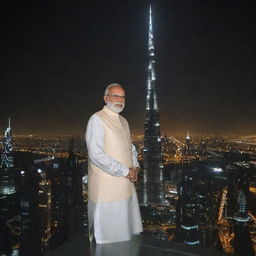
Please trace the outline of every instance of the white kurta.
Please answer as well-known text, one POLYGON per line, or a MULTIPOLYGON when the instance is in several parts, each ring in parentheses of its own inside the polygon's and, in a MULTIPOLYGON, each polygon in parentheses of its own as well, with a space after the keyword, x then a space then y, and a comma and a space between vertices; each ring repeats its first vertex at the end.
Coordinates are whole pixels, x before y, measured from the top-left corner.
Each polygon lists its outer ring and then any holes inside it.
MULTIPOLYGON (((109 202, 94 202, 90 200, 88 202, 88 210, 89 226, 93 225, 95 239, 97 243, 108 243, 131 240, 132 234, 139 234, 142 230, 141 217, 136 193, 135 189, 130 197, 120 200, 116 200, 109 202)), ((86 135, 86 140, 88 152, 88 161, 90 161, 97 167, 109 175, 118 177, 121 176, 125 177, 129 173, 129 168, 105 153, 104 149, 105 145, 104 136, 105 138, 104 123, 98 115, 94 114, 90 119, 87 126, 86 135)), ((137 153, 134 145, 131 146, 133 167, 139 167, 139 164, 137 160, 137 153)))

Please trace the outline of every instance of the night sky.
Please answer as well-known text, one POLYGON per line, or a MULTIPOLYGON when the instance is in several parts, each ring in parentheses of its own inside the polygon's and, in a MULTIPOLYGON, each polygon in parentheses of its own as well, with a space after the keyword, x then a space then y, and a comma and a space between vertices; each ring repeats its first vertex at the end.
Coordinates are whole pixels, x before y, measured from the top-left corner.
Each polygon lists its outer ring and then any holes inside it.
MULTIPOLYGON (((1 71, 0 130, 4 130, 11 115, 13 134, 83 134, 89 116, 103 107, 102 97, 105 87, 112 82, 119 82, 126 88, 127 96, 126 110, 122 113, 129 121, 132 134, 142 134, 144 126, 148 28, 149 1, 140 0, 136 1, 78 1, 1 1, 1 71)), ((255 102, 256 92, 256 38, 255 34, 256 22, 255 10, 252 5, 253 1, 215 0, 158 0, 152 3, 156 56, 157 85, 159 99, 161 131, 169 135, 184 134, 189 130, 191 135, 196 134, 256 134, 256 106, 255 102)))

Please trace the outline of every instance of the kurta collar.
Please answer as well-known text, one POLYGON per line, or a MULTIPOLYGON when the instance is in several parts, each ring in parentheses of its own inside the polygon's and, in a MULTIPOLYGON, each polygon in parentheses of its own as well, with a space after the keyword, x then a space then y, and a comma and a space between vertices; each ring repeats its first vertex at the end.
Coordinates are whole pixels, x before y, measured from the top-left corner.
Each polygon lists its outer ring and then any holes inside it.
POLYGON ((110 109, 105 105, 103 108, 103 111, 107 113, 109 115, 114 117, 118 117, 119 115, 119 114, 115 112, 110 109))

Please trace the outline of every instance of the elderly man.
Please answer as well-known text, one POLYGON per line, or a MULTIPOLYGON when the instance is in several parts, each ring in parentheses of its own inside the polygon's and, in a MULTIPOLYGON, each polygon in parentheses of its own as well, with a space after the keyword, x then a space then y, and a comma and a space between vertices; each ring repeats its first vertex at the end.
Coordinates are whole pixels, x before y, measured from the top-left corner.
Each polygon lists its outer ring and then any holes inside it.
POLYGON ((139 168, 139 164, 137 160, 137 153, 135 148, 131 141, 131 137, 128 123, 125 118, 119 114, 123 109, 125 105, 125 91, 121 85, 115 83, 108 86, 105 91, 104 100, 106 104, 101 111, 95 113, 89 120, 86 132, 86 140, 88 152, 88 208, 89 230, 89 238, 91 242, 94 235, 97 244, 118 242, 130 240, 133 234, 138 234, 143 231, 140 212, 134 183, 137 179, 139 168))

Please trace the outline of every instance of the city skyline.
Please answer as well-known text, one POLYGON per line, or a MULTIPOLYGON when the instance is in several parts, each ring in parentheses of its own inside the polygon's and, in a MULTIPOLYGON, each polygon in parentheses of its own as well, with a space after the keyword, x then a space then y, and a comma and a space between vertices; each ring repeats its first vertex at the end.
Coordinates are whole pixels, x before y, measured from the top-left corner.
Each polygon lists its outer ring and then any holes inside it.
MULTIPOLYGON (((61 134, 84 133, 89 116, 103 106, 102 98, 105 87, 112 82, 120 82, 127 90, 127 105, 123 114, 130 121, 132 134, 143 134, 146 82, 147 52, 146 47, 148 2, 142 1, 133 6, 133 2, 125 3, 97 1, 97 3, 74 5, 64 1, 60 7, 56 4, 34 3, 28 7, 14 0, 12 3, 3 3, 1 22, 3 26, 2 55, 1 65, 2 75, 0 79, 4 96, 0 104, 0 129, 4 131, 10 115, 14 127, 13 134, 61 134)), ((256 113, 254 102, 255 89, 253 84, 255 80, 253 55, 255 54, 255 41, 253 37, 255 21, 252 5, 238 1, 207 1, 207 3, 183 1, 153 1, 152 6, 155 17, 154 27, 157 27, 156 46, 158 83, 161 131, 170 135, 185 134, 190 131, 191 135, 206 134, 218 134, 225 135, 232 134, 245 135, 256 134, 256 122, 253 117, 256 113)))
MULTIPOLYGON (((144 232, 145 237, 150 237, 156 241, 159 239, 177 243, 183 248, 182 242, 191 246, 198 244, 194 248, 197 252, 202 245, 204 250, 208 247, 209 252, 214 250, 216 256, 218 251, 248 255, 253 255, 256 248, 255 232, 256 166, 256 137, 243 139, 238 137, 232 139, 221 137, 191 139, 190 134, 186 134, 186 142, 173 137, 162 137, 161 150, 163 158, 163 174, 156 185, 157 175, 146 175, 149 184, 145 184, 144 175, 139 177, 142 183, 136 183, 143 220, 144 232), (160 198, 156 196, 159 192, 160 198)), ((1 157, 2 161, 0 168, 1 217, 2 233, 5 238, 1 251, 13 251, 17 255, 42 255, 66 244, 68 238, 74 241, 74 230, 88 234, 86 221, 87 183, 88 179, 87 168, 88 157, 82 136, 76 137, 17 136, 12 138, 10 119, 2 142, 3 148, 1 157)), ((143 136, 134 136, 133 142, 138 152, 138 159, 142 164, 142 173, 148 172, 145 154, 148 148, 144 143, 143 136)), ((156 158, 155 152, 151 151, 151 157, 156 158)))

